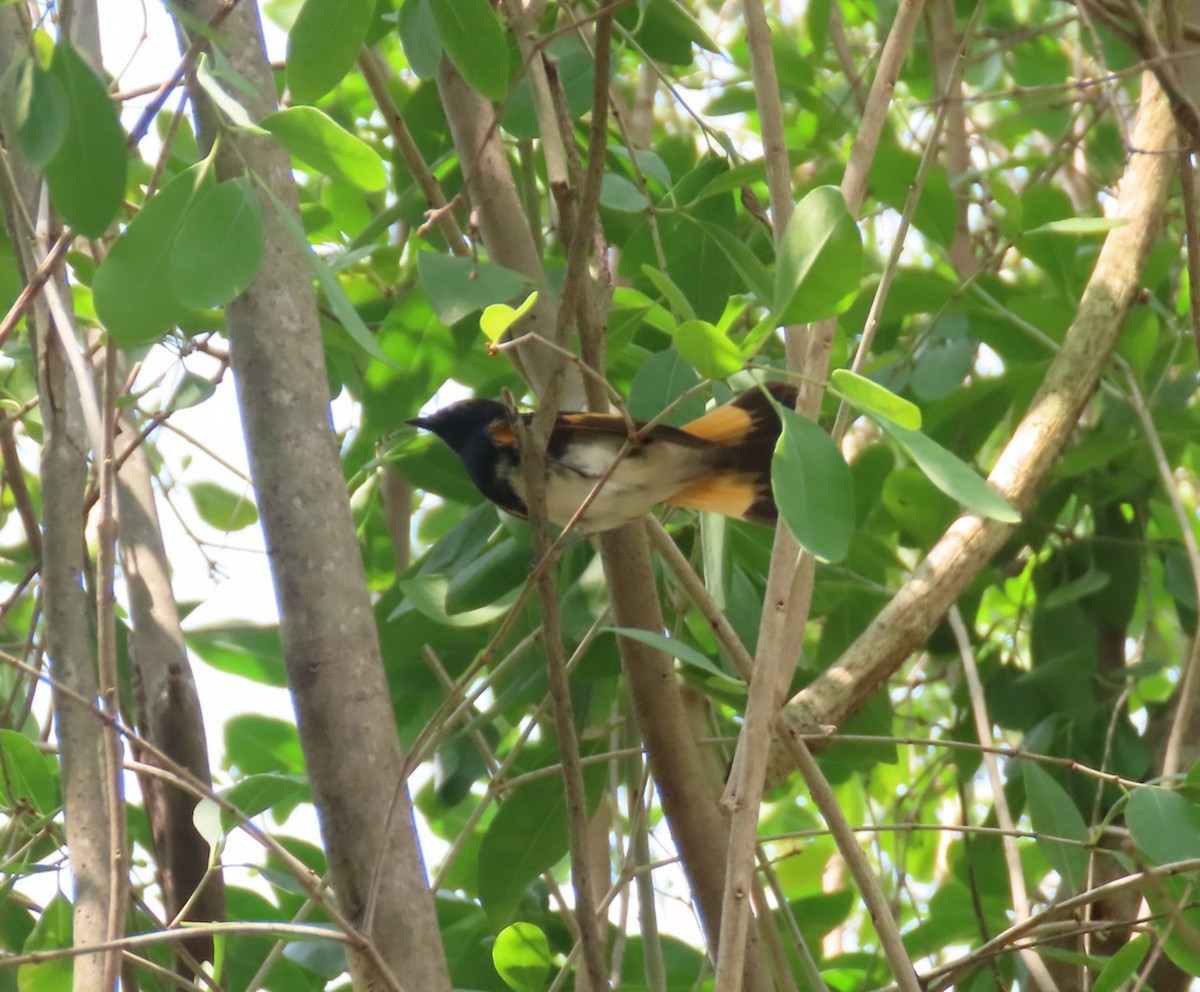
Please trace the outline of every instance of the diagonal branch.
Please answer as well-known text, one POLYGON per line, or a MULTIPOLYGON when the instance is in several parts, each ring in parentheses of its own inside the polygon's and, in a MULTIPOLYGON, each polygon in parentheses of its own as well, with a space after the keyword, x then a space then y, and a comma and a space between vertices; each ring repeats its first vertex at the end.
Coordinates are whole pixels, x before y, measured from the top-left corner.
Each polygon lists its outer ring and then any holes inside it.
MULTIPOLYGON (((770 749, 770 740, 782 700, 798 660, 798 650, 810 611, 815 564, 811 556, 802 553, 785 527, 776 529, 760 627, 755 677, 751 684, 746 714, 724 800, 731 813, 731 835, 725 881, 721 941, 715 986, 718 992, 737 990, 749 924, 748 894, 751 887, 758 819, 770 749)), ((763 137, 776 240, 781 237, 792 209, 790 178, 769 32, 762 0, 747 0, 744 7, 763 137)), ((842 185, 843 196, 852 213, 861 208, 867 174, 883 129, 892 90, 916 26, 922 0, 902 2, 886 43, 842 185)), ((796 327, 787 330, 788 369, 801 375, 797 409, 815 420, 819 411, 836 321, 827 319, 802 335, 796 327)))
MULTIPOLYGON (((1172 154, 1176 131, 1171 109, 1160 87, 1148 75, 1135 133, 1135 149, 1120 185, 1114 215, 1128 221, 1107 236, 1073 322, 1039 390, 988 479, 1017 509, 1028 509, 1077 425, 1078 419, 1095 389, 1119 335, 1124 317, 1138 290, 1141 272, 1160 226, 1168 188, 1178 161, 1172 154)), ((1011 526, 966 513, 953 523, 915 572, 841 658, 789 702, 789 718, 801 724, 839 723, 869 696, 932 631, 953 602, 1008 538, 1011 526)))

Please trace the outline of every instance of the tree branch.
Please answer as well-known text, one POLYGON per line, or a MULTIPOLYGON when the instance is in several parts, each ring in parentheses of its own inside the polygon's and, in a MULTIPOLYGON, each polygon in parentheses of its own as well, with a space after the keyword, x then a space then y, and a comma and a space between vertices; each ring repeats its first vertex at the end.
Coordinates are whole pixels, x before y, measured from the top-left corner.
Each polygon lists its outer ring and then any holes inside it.
MULTIPOLYGON (((294 240, 283 215, 297 213, 297 196, 288 155, 270 139, 241 131, 222 131, 216 113, 198 86, 192 90, 204 143, 211 146, 219 131, 218 176, 252 176, 261 201, 266 249, 257 279, 226 311, 232 364, 281 619, 284 658, 334 886, 345 913, 366 930, 372 946, 350 951, 349 968, 355 984, 367 988, 405 987, 433 992, 450 989, 447 967, 415 832, 376 626, 346 494, 337 441, 330 427, 324 358, 306 247, 294 240), (371 886, 375 868, 385 863, 378 887, 371 886)), ((221 37, 223 55, 254 92, 242 100, 256 120, 276 108, 274 78, 267 63, 255 4, 242 0, 221 37)), ((215 12, 217 0, 191 0, 187 12, 205 20, 215 12)))
MULTIPOLYGON (((1175 128, 1167 101, 1158 85, 1148 78, 1135 132, 1136 149, 1120 185, 1114 215, 1128 221, 1107 236, 1075 318, 1039 390, 988 479, 1017 509, 1027 509, 1077 425, 1078 419, 1094 390, 1119 335, 1124 316, 1138 289, 1138 280, 1160 224, 1169 183, 1177 161, 1166 153, 1174 148, 1175 128)), ((789 702, 789 718, 801 725, 841 722, 930 634, 952 603, 1007 539, 1011 526, 965 513, 952 524, 907 582, 837 661, 789 702)))

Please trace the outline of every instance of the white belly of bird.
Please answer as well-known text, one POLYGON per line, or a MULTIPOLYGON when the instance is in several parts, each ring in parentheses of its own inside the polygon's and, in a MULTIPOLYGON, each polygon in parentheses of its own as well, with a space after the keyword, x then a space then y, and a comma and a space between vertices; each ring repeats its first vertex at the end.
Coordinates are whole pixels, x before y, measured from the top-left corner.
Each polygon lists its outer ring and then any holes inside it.
MULTIPOLYGON (((605 531, 642 517, 655 506, 707 473, 707 467, 695 448, 659 442, 645 445, 623 457, 589 505, 577 528, 582 533, 605 531)), ((620 452, 620 443, 575 445, 560 461, 547 461, 547 516, 555 525, 566 526, 620 452)), ((509 481, 519 496, 525 501, 525 481, 516 473, 509 481)))

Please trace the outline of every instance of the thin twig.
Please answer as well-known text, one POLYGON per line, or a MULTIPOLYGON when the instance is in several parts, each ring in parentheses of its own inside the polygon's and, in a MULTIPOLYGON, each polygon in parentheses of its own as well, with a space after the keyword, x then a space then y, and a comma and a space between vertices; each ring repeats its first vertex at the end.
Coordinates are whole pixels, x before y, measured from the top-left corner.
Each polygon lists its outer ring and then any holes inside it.
MULTIPOLYGON (((909 189, 887 260, 884 266, 850 367, 852 371, 859 372, 869 356, 893 279, 899 267, 899 262, 910 226, 920 201, 930 169, 936 157, 949 105, 948 96, 960 87, 967 49, 986 4, 985 0, 980 0, 976 5, 956 52, 949 77, 943 89, 943 97, 938 103, 933 123, 925 144, 915 177, 909 189)), ((840 403, 831 434, 835 441, 841 441, 850 420, 850 408, 844 398, 840 403)))
MULTIPOLYGON (((129 881, 129 868, 121 770, 121 738, 115 724, 119 703, 114 580, 115 576, 117 529, 115 497, 115 440, 117 417, 116 347, 110 343, 105 350, 105 359, 102 366, 104 404, 103 408, 102 445, 97 451, 99 466, 100 517, 97 523, 96 603, 98 688, 100 705, 113 717, 113 722, 102 729, 109 820, 110 862, 109 912, 107 940, 118 941, 124 932, 125 897, 129 881)), ((114 951, 106 955, 104 988, 115 988, 121 960, 120 954, 114 951)))
MULTIPOLYGON (((1014 918, 1019 923, 1029 918, 1031 913, 1020 854, 1014 839, 1015 823, 1008 805, 998 765, 994 753, 984 752, 983 763, 987 773, 998 822, 1005 833, 1001 843, 1008 871, 1014 918)), ((989 748, 994 745, 983 685, 977 667, 968 632, 957 605, 949 610, 948 620, 958 646, 977 734, 981 744, 989 748)), ((1055 992, 1056 986, 1045 964, 1037 954, 1027 951, 1022 953, 1022 960, 1043 992, 1055 992)))
MULTIPOLYGON (((552 566, 541 569, 537 580, 549 687, 553 710, 557 743, 563 766, 563 780, 570 842, 569 849, 577 919, 587 977, 592 990, 608 989, 604 955, 604 944, 597 917, 590 877, 588 814, 574 711, 563 646, 556 571, 552 566)), ((552 561, 546 505, 546 454, 544 446, 520 417, 513 417, 522 454, 521 459, 534 555, 537 561, 552 561)))
POLYGON ((375 49, 365 49, 360 52, 358 62, 359 68, 391 134, 397 151, 422 193, 452 253, 461 257, 470 256, 470 248, 452 212, 444 209, 448 204, 439 184, 427 166, 401 112, 392 99, 386 83, 390 72, 375 49))
MULTIPOLYGON (((345 940, 378 964, 383 974, 387 975, 387 970, 376 945, 323 895, 324 884, 319 882, 311 869, 297 858, 237 807, 152 743, 103 710, 93 701, 81 695, 52 676, 0 650, 0 662, 20 671, 50 686, 59 697, 89 712, 104 725, 117 729, 124 738, 137 744, 141 752, 154 758, 155 764, 129 763, 130 767, 142 773, 162 777, 174 786, 198 799, 208 799, 234 818, 235 825, 281 861, 297 881, 340 930, 340 934, 325 929, 323 934, 331 939, 345 940)), ((177 932, 186 937, 205 934, 205 926, 188 924, 177 932)), ((76 953, 92 953, 107 950, 106 946, 90 945, 76 953)), ((399 983, 389 983, 394 992, 404 992, 399 983)), ((7 965, 15 959, 6 957, 1 963, 7 965)), ((213 924, 219 930, 224 924, 213 924)))
MULTIPOLYGON (((1194 589, 1200 595, 1200 551, 1193 527, 1193 515, 1184 507, 1176 478, 1166 454, 1152 416, 1131 369, 1122 363, 1129 389, 1129 401, 1141 423, 1165 492, 1179 527, 1191 574, 1194 589)), ((1179 772, 1184 747, 1189 743, 1191 722, 1200 675, 1200 629, 1192 635, 1175 696, 1176 704, 1169 733, 1166 740, 1160 772, 1167 777, 1179 772)))
POLYGON ((901 992, 923 992, 921 983, 905 948, 889 904, 839 805, 835 794, 808 748, 798 737, 784 733, 783 738, 785 745, 800 771, 815 803, 831 832, 869 911, 885 955, 901 992))

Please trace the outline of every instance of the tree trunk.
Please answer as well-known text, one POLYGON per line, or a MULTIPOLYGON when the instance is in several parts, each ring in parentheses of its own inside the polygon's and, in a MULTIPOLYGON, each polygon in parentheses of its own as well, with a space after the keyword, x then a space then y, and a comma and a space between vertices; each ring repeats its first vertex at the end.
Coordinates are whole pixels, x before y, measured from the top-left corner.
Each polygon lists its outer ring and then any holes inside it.
MULTIPOLYGON (((339 906, 367 939, 351 948, 350 969, 357 988, 449 989, 448 974, 415 831, 377 633, 349 507, 336 439, 331 429, 322 346, 311 276, 303 250, 291 236, 280 211, 287 210, 298 224, 297 199, 288 156, 268 138, 243 132, 223 131, 218 159, 218 177, 253 176, 261 192, 265 245, 263 264, 252 286, 226 310, 232 360, 248 452, 279 608, 285 661, 301 739, 339 906)), ((222 24, 222 54, 258 95, 251 100, 239 93, 255 120, 276 109, 275 84, 264 52, 256 5, 243 1, 222 24)), ((201 88, 192 93, 201 114, 201 136, 211 147, 220 126, 201 88)), ((221 5, 203 0, 186 5, 190 14, 209 21, 221 5)))

